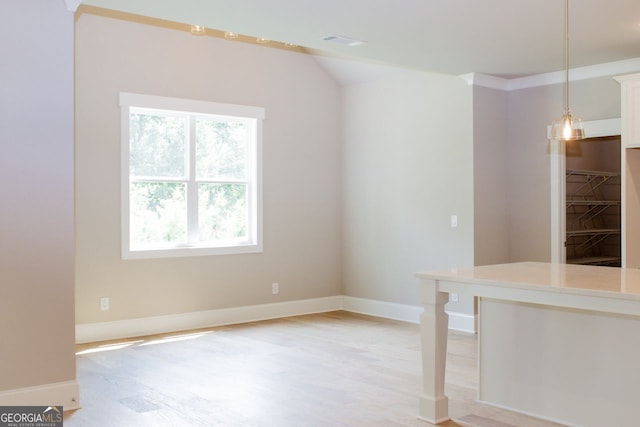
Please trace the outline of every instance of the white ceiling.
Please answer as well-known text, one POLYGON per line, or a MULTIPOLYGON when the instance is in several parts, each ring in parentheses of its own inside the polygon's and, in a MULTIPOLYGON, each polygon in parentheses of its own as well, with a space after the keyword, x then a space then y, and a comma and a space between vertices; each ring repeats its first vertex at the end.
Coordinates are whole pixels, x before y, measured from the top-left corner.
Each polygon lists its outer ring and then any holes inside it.
MULTIPOLYGON (((263 37, 276 41, 293 43, 316 51, 365 59, 381 63, 458 75, 474 72, 508 78, 539 74, 564 69, 564 0, 254 0, 83 0, 84 4, 183 23, 197 23, 212 29, 232 31, 248 36, 263 37), (348 47, 321 40, 328 35, 338 35, 366 41, 364 45, 348 47)), ((570 63, 572 68, 611 62, 640 57, 640 0, 570 0, 570 63)))

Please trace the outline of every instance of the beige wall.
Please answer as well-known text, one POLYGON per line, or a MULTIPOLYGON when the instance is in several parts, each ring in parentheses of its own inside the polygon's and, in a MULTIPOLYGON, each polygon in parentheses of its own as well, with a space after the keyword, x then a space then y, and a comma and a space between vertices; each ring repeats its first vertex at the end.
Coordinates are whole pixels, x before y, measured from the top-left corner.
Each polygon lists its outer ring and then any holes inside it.
POLYGON ((341 294, 340 213, 341 209, 340 114, 340 89, 309 55, 205 36, 197 37, 187 32, 83 13, 76 21, 76 101, 77 109, 76 180, 77 202, 76 315, 78 324, 154 316, 337 295, 341 294), (265 107, 264 138, 264 252, 260 254, 122 261, 120 255, 120 126, 118 96, 120 91, 265 107), (98 308, 101 296, 111 297, 111 311, 103 312, 98 308), (280 295, 271 295, 271 282, 280 282, 280 295))
POLYGON ((473 88, 473 150, 474 166, 473 170, 474 194, 474 265, 483 265, 504 263, 509 261, 509 235, 508 204, 507 198, 509 178, 507 173, 508 165, 509 141, 507 137, 507 109, 508 93, 500 90, 478 87, 473 88))
MULTIPOLYGON (((343 224, 344 236, 343 281, 345 295, 411 305, 420 305, 417 282, 413 276, 416 271, 473 265, 473 220, 472 90, 461 78, 436 74, 398 70, 396 74, 365 83, 344 87, 344 209, 343 224), (459 228, 450 228, 451 214, 458 215, 459 228)), ((462 300, 454 310, 472 312, 472 302, 462 300)))
MULTIPOLYGON (((73 213, 73 14, 66 9, 63 1, 37 0, 29 1, 12 0, 0 2, 0 49, 3 58, 0 72, 0 182, 0 299, 0 392, 9 390, 75 380, 74 332, 73 213)), ((73 396, 66 396, 54 404, 68 404, 73 396)), ((0 405, 6 404, 0 396, 0 405)))
MULTIPOLYGON (((76 304, 77 324, 152 316, 342 294, 409 304, 418 303, 412 273, 418 270, 494 262, 549 259, 549 164, 545 128, 557 114, 562 102, 561 85, 520 90, 506 94, 489 89, 469 88, 457 77, 407 71, 375 81, 341 88, 307 55, 207 37, 194 37, 185 32, 83 13, 77 19, 77 142, 76 151, 77 225, 76 304), (263 106, 268 110, 265 125, 265 253, 253 255, 121 261, 119 250, 119 112, 116 95, 123 91, 263 106), (110 296, 112 309, 108 312, 99 311, 99 297, 110 296), (269 286, 276 280, 281 284, 281 295, 272 297, 269 286), (458 214, 460 226, 455 230, 448 227, 451 214, 458 214), (500 129, 503 113, 511 124, 500 129)), ((572 106, 586 120, 619 116, 619 89, 609 78, 572 83, 572 106)))

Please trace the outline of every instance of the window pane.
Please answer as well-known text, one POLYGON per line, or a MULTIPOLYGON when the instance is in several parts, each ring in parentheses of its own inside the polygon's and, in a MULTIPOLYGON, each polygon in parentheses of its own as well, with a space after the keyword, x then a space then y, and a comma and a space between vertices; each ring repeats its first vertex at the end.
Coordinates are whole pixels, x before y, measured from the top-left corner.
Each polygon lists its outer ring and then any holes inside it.
POLYGON ((187 130, 185 117, 144 114, 131 114, 130 116, 130 175, 140 177, 173 177, 180 178, 185 176, 185 160, 186 136, 187 130))
POLYGON ((187 236, 186 227, 187 222, 186 205, 186 185, 182 183, 137 182, 130 185, 130 228, 131 244, 136 245, 154 243, 181 243, 186 241, 187 236))
POLYGON ((236 239, 247 239, 247 185, 243 184, 198 184, 199 208, 199 241, 206 241, 236 239))
POLYGON ((196 180, 245 180, 247 175, 248 146, 247 146, 249 127, 246 120, 227 120, 199 118, 196 121, 196 180))

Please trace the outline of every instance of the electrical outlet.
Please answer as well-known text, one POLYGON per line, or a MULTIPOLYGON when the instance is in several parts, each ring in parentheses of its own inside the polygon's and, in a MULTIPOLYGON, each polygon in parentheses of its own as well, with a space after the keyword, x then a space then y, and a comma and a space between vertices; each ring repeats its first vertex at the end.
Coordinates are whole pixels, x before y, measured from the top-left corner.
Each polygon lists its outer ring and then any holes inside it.
POLYGON ((450 302, 457 302, 459 301, 459 297, 457 293, 451 293, 449 294, 450 298, 450 302))
POLYGON ((110 306, 110 302, 108 297, 101 297, 100 300, 100 307, 101 311, 108 311, 110 306))
POLYGON ((272 294, 276 295, 277 294, 279 293, 279 283, 275 282, 273 283, 272 284, 272 294))

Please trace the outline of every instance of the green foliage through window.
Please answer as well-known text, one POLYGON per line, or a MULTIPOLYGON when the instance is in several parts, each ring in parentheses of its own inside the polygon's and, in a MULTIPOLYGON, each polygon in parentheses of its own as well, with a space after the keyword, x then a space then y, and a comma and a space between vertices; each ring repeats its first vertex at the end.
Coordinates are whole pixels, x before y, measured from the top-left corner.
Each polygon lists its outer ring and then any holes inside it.
POLYGON ((147 109, 131 107, 129 115, 129 235, 131 247, 150 248, 160 246, 209 244, 214 246, 232 242, 249 241, 251 232, 251 189, 254 164, 256 119, 239 118, 147 109))

